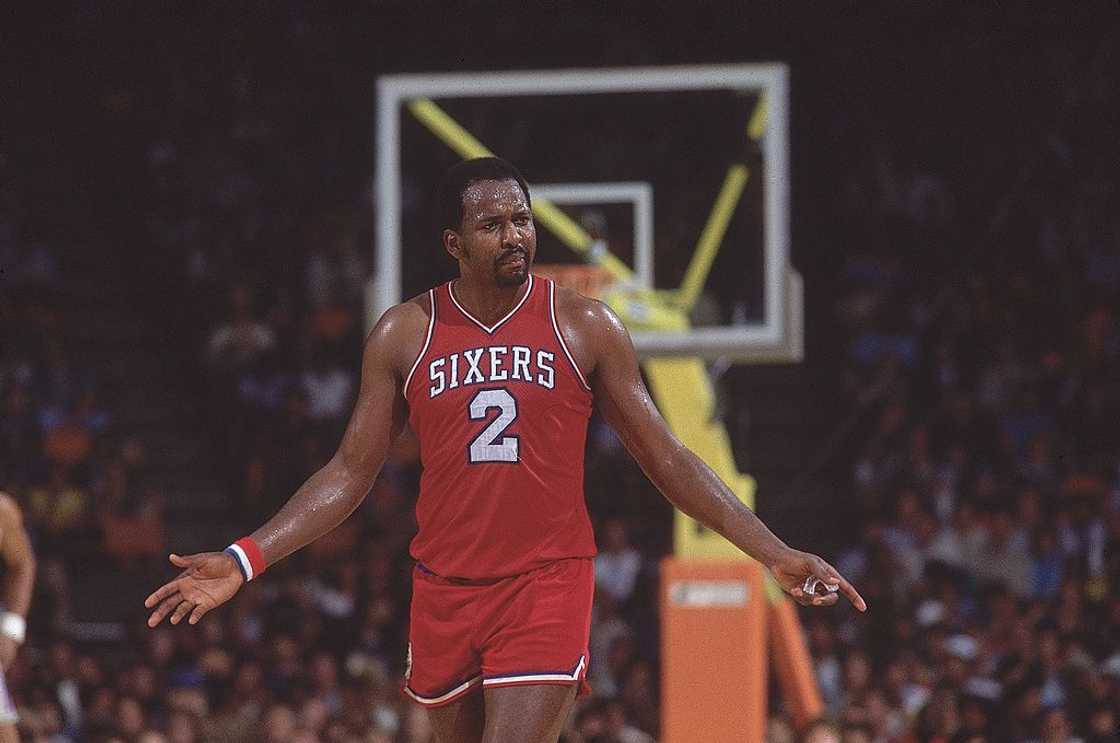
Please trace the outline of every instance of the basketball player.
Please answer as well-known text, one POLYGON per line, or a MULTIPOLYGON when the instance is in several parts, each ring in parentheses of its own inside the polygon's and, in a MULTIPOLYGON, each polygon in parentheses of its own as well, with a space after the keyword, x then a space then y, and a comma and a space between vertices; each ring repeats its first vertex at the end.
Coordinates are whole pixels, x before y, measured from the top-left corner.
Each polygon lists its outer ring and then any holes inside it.
POLYGON ((341 523, 368 493, 393 441, 407 421, 418 435, 424 467, 417 510, 419 532, 410 546, 415 562, 406 694, 428 708, 438 742, 555 743, 577 693, 585 691, 595 546, 583 495, 583 459, 588 418, 596 405, 659 490, 675 505, 768 567, 785 590, 803 604, 832 605, 841 590, 859 610, 867 608, 856 590, 822 559, 784 545, 669 429, 646 392, 628 331, 608 307, 530 273, 537 245, 529 189, 516 168, 501 159, 485 158, 461 162, 446 174, 438 196, 444 249, 459 263, 459 278, 387 310, 366 340, 359 397, 338 452, 264 526, 224 551, 169 558, 183 573, 148 596, 149 623, 195 621, 231 598, 244 582, 341 523), (815 578, 830 590, 808 591, 815 578))
MULTIPOLYGON (((11 666, 25 638, 26 630, 26 617, 31 601, 36 569, 35 559, 23 523, 21 511, 15 499, 0 491, 0 553, 4 566, 4 572, 2 593, 3 609, 0 613, 0 669, 5 671, 11 666)), ((0 743, 11 743, 20 741, 16 726, 18 719, 15 707, 8 692, 4 675, 0 671, 0 743)))

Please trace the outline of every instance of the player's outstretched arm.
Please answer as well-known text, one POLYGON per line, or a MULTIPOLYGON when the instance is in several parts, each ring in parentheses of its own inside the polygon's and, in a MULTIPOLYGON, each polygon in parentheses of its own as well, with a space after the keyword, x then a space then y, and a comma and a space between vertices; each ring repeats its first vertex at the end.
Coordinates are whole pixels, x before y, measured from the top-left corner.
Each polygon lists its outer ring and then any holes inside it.
POLYGON ((605 304, 585 299, 566 316, 583 350, 593 360, 592 385, 597 407, 660 492, 680 510, 721 535, 770 569, 778 583, 798 602, 807 605, 832 605, 838 600, 837 589, 859 610, 866 610, 866 603, 849 582, 820 557, 793 549, 784 543, 748 508, 704 462, 677 439, 657 410, 642 380, 633 344, 622 322, 605 304), (816 586, 818 580, 829 589, 821 594, 806 587, 816 586))
POLYGON ((4 565, 3 612, 0 616, 0 668, 7 669, 15 657, 25 635, 27 613, 30 606, 36 571, 36 561, 23 522, 21 511, 14 499, 0 491, 0 557, 4 565))
MULTIPOLYGON (((416 352, 426 329, 427 317, 423 309, 413 301, 388 310, 368 337, 363 354, 361 389, 341 444, 331 460, 304 483, 276 514, 248 538, 261 554, 253 556, 265 566, 275 563, 333 529, 353 512, 370 490, 395 437, 401 432, 406 419, 400 370, 404 354, 416 352)), ((172 625, 186 618, 192 625, 210 610, 232 598, 246 579, 236 559, 226 552, 212 552, 186 556, 171 555, 170 562, 183 570, 178 577, 157 589, 145 600, 145 606, 153 611, 147 623, 153 628, 169 615, 172 625)))

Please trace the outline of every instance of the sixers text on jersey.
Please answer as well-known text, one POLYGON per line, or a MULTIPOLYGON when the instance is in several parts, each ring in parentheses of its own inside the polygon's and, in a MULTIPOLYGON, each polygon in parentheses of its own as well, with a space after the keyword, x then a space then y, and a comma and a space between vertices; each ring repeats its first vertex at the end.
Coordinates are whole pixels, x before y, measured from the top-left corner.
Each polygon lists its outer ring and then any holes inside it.
POLYGON ((522 381, 533 382, 552 390, 555 385, 555 353, 541 349, 534 349, 524 346, 502 346, 470 349, 431 361, 428 366, 430 384, 428 394, 434 398, 446 390, 468 385, 507 381, 522 381))

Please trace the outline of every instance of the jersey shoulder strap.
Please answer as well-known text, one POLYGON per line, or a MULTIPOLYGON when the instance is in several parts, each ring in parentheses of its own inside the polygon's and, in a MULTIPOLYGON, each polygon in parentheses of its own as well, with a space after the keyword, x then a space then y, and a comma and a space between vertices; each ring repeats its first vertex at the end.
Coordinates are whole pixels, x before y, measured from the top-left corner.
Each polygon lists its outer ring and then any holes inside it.
POLYGON ((415 372, 431 345, 437 320, 437 305, 436 288, 431 288, 428 292, 430 307, 430 314, 424 342, 412 365, 403 385, 403 393, 407 395, 408 388, 415 372))

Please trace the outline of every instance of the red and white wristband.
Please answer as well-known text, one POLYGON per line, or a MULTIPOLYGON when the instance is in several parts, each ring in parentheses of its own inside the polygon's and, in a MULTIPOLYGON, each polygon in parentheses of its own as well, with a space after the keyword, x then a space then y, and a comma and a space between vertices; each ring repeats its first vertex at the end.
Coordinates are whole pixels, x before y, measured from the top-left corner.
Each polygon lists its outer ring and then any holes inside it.
POLYGON ((267 566, 262 551, 255 541, 249 536, 236 541, 223 551, 232 556, 237 564, 246 583, 265 572, 267 566))

